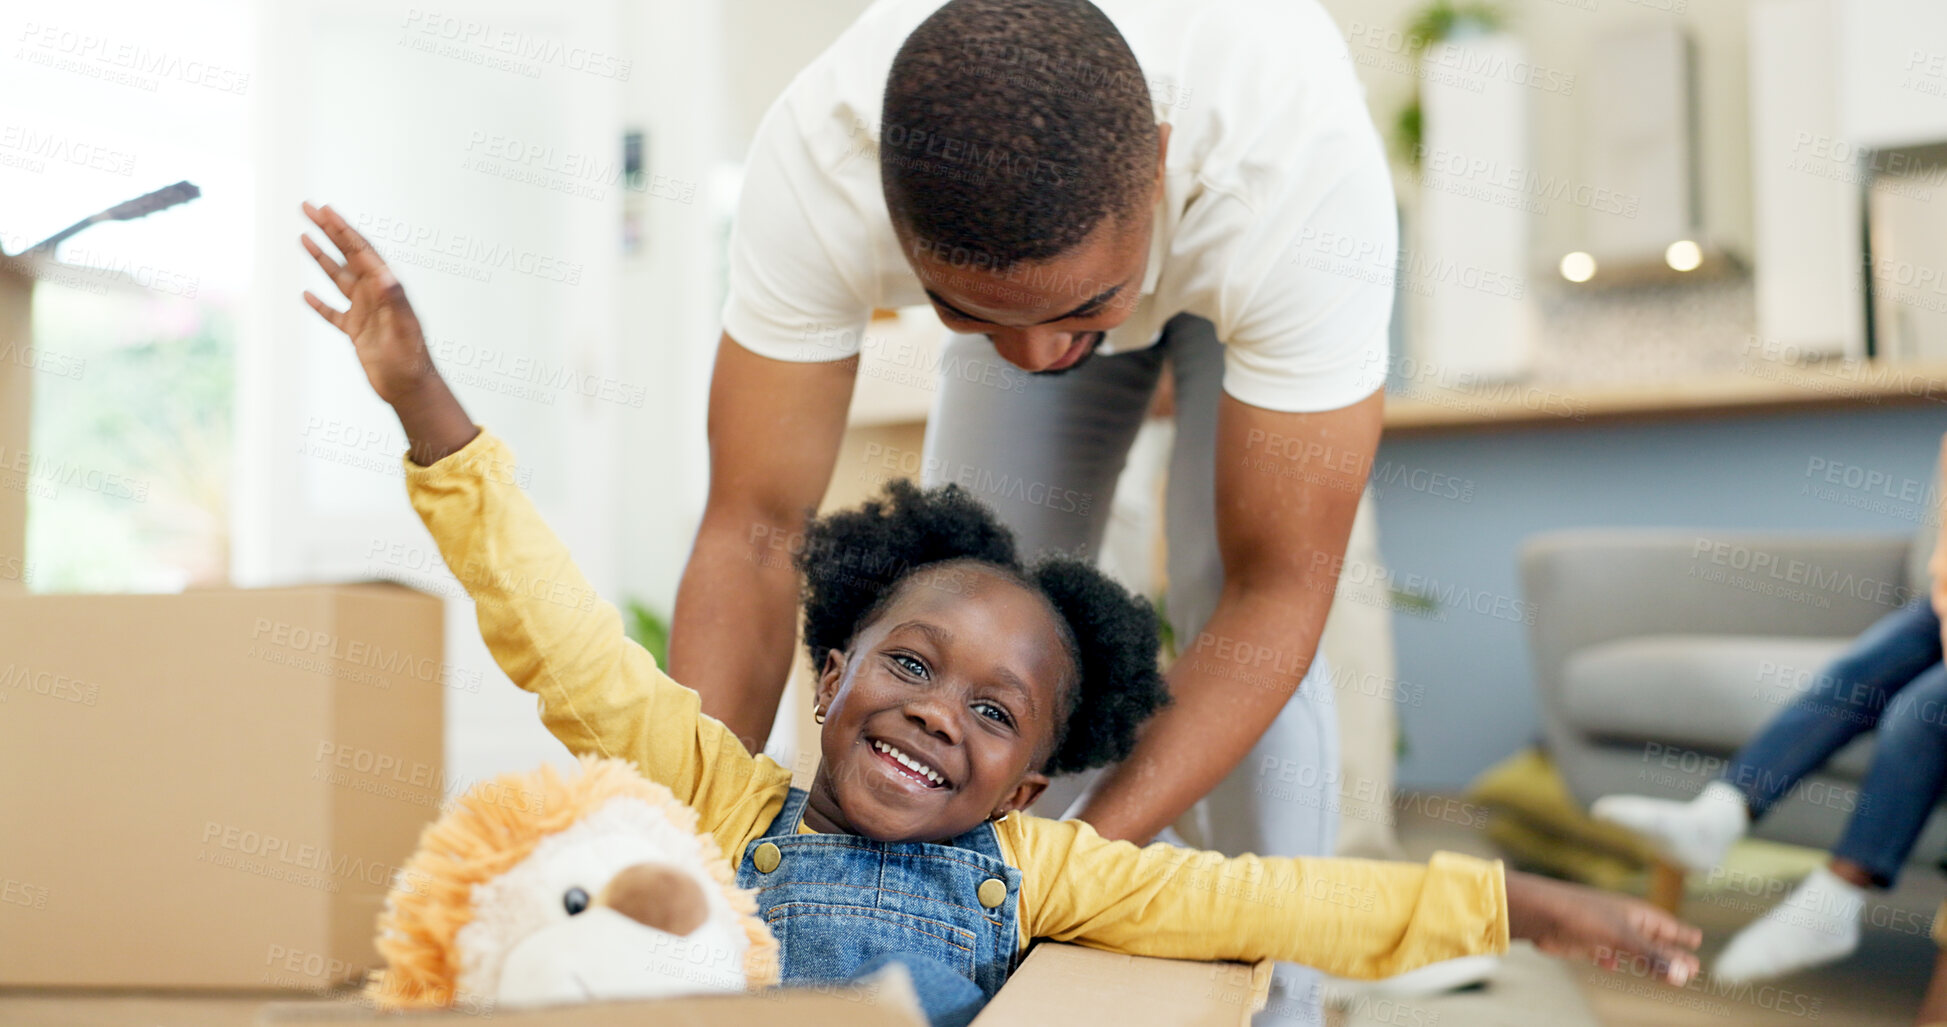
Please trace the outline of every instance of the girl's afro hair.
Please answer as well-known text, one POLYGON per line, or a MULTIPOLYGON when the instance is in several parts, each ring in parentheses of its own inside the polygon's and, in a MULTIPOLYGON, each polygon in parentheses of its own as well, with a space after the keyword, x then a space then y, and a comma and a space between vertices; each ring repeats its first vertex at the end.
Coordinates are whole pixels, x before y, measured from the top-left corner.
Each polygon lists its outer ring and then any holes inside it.
POLYGON ((1055 747, 1041 771, 1053 775, 1073 773, 1120 761, 1131 752, 1139 726, 1170 699, 1157 662, 1160 641, 1153 607, 1083 560, 1054 556, 1025 565, 1018 557, 1012 535, 985 506, 956 484, 924 490, 907 480, 889 482, 886 497, 811 521, 796 563, 803 576, 804 638, 814 668, 822 668, 830 650, 843 649, 884 609, 908 575, 926 566, 955 561, 973 561, 991 568, 1043 597, 1055 615, 1079 675, 1064 715, 1055 730, 1055 747))

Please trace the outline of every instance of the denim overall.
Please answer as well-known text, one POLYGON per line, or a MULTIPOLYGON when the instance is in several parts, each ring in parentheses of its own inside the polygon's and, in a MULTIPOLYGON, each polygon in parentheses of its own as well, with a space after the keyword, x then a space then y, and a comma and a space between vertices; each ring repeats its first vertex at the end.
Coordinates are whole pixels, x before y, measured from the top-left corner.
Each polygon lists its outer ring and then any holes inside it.
POLYGON ((784 984, 849 980, 890 961, 906 965, 933 1023, 963 1023, 999 990, 1013 968, 1019 947, 1018 906, 1022 873, 1003 860, 993 825, 984 822, 946 844, 879 842, 853 835, 797 833, 808 793, 792 787, 781 810, 762 836, 748 844, 738 864, 737 885, 756 890, 758 911, 780 943, 780 970, 784 984))

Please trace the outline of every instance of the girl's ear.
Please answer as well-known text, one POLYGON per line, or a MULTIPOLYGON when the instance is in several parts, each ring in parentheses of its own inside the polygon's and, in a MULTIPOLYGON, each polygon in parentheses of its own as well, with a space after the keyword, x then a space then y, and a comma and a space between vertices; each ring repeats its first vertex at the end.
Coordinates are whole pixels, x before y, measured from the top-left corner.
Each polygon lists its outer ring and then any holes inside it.
POLYGON ((1035 801, 1051 781, 1047 775, 1034 771, 1029 771, 1003 799, 993 812, 992 818, 997 819, 1012 811, 1025 809, 1035 801))
POLYGON ((847 654, 841 650, 834 648, 828 651, 824 666, 821 670, 815 695, 815 704, 828 709, 835 699, 843 679, 847 661, 847 654))

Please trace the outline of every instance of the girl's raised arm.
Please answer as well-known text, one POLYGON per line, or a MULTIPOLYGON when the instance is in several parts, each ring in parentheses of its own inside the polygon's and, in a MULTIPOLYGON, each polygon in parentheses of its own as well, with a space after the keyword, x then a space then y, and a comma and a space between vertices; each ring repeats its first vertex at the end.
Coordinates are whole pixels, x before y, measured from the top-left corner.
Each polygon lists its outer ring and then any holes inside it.
POLYGON ((703 825, 733 852, 749 824, 776 812, 790 774, 770 760, 752 757, 722 724, 701 714, 697 694, 667 677, 647 651, 627 637, 618 611, 597 595, 524 493, 524 476, 504 442, 473 424, 435 369, 403 287, 368 243, 330 207, 304 209, 346 257, 341 265, 306 236, 305 248, 353 305, 340 313, 306 291, 304 298, 324 319, 349 335, 373 389, 395 409, 410 444, 404 470, 410 499, 450 568, 475 602, 480 632, 498 664, 516 684, 540 697, 542 721, 573 753, 627 758, 698 811, 703 825))

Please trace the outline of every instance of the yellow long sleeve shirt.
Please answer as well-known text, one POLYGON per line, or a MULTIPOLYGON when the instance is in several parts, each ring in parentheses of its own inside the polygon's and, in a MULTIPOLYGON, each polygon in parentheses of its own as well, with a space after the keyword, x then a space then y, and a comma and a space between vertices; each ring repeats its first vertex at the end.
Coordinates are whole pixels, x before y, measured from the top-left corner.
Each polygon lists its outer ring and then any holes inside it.
MULTIPOLYGON (((1342 976, 1383 977, 1438 960, 1504 951, 1509 943, 1505 883, 1501 863, 1441 852, 1427 865, 1333 858, 1233 857, 1159 844, 1144 847, 1103 839, 1086 823, 1012 813, 995 825, 1005 859, 1023 872, 1018 906, 1022 945, 1042 937, 1130 954, 1189 959, 1278 960, 1302 963, 1342 976)), ((475 600, 482 636, 500 666, 517 685, 537 695, 544 725, 574 753, 626 758, 695 809, 703 826, 733 861, 775 820, 790 788, 791 771, 765 756, 752 756, 723 724, 701 713, 699 695, 664 675, 648 652, 627 637, 618 610, 598 598, 515 481, 513 456, 501 441, 484 429, 470 444, 428 468, 405 462, 409 497, 451 569, 475 600)))

